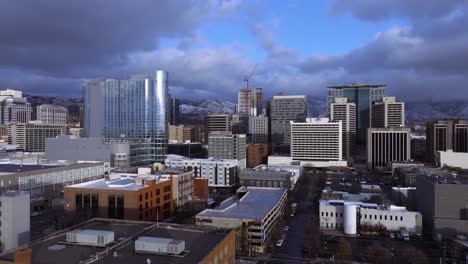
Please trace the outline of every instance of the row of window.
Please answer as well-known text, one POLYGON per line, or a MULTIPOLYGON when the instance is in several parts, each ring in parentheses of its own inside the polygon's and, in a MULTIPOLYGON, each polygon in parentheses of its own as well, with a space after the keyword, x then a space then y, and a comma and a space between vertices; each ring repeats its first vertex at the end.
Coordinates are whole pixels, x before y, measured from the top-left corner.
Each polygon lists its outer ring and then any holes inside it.
MULTIPOLYGON (((362 218, 372 220, 372 219, 377 220, 379 217, 379 220, 383 220, 398 221, 398 217, 399 216, 395 216, 391 215, 389 217, 386 215, 374 215, 368 214, 370 215, 364 214, 363 215, 359 215, 359 218, 362 219, 362 218)), ((335 214, 332 212, 321 212, 321 216, 323 217, 325 216, 326 217, 330 216, 331 217, 335 217, 343 217, 343 213, 335 213, 335 214)), ((403 221, 403 216, 400 216, 399 219, 401 221, 403 221)))

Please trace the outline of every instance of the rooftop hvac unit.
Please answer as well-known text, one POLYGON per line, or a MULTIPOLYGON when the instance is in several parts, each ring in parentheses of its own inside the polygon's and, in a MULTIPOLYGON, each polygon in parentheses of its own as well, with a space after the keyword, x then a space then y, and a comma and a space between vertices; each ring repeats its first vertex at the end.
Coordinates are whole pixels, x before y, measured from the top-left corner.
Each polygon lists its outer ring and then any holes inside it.
POLYGON ((66 233, 66 241, 68 242, 86 245, 99 246, 105 246, 110 243, 114 241, 114 232, 110 231, 106 231, 96 230, 84 229, 86 230, 74 230, 66 233))
POLYGON ((177 255, 181 253, 185 250, 185 241, 181 240, 176 240, 168 238, 149 237, 141 236, 135 242, 135 252, 140 253, 164 254, 173 254, 177 255))

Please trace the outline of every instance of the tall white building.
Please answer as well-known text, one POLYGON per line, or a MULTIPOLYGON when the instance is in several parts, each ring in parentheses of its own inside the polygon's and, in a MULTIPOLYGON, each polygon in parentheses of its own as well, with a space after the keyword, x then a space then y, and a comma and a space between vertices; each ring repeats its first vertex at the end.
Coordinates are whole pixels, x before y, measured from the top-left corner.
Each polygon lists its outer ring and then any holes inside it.
POLYGON ((215 159, 211 158, 205 159, 191 159, 181 156, 168 154, 164 164, 169 168, 184 170, 185 171, 191 169, 195 178, 201 178, 208 179, 208 185, 211 187, 232 187, 237 183, 238 173, 238 161, 234 159, 215 159))
POLYGON ((31 104, 27 100, 27 99, 22 97, 22 92, 15 90, 8 89, 6 90, 0 91, 0 112, 1 124, 6 124, 14 122, 18 122, 25 123, 31 121, 31 117, 33 110, 31 104))
POLYGON ((30 238, 30 196, 28 192, 12 191, 5 191, 0 197, 0 239, 1 247, 0 252, 7 251, 29 242, 30 238))
POLYGON ((37 106, 36 110, 37 116, 37 120, 40 121, 45 124, 67 124, 67 122, 68 110, 64 107, 56 105, 44 104, 37 106))
POLYGON ((384 97, 379 101, 374 102, 371 109, 371 127, 377 128, 396 127, 405 127, 405 103, 397 101, 395 97, 384 97))
POLYGON ((249 122, 249 131, 252 136, 252 143, 268 143, 269 129, 268 121, 268 117, 261 115, 260 116, 250 117, 249 122))
POLYGON ((291 122, 291 158, 294 160, 306 161, 312 164, 313 167, 313 161, 329 163, 330 162, 339 162, 343 160, 342 149, 342 121, 332 122, 327 118, 307 118, 305 122, 291 122))
POLYGON ((352 156, 356 154, 356 138, 357 134, 356 119, 356 105, 352 102, 348 102, 347 98, 339 98, 335 98, 335 102, 330 104, 330 117, 331 121, 342 121, 342 132, 343 158, 347 159, 352 156))
POLYGON ((368 128, 367 161, 369 169, 374 169, 380 167, 385 167, 390 162, 407 161, 411 159, 411 143, 410 136, 411 132, 409 128, 403 128, 392 127, 388 128, 368 128))
POLYGON ((209 134, 208 145, 208 156, 217 159, 234 159, 238 160, 239 164, 239 168, 243 169, 246 168, 246 134, 233 134, 230 132, 225 132, 219 131, 217 132, 213 132, 209 134))

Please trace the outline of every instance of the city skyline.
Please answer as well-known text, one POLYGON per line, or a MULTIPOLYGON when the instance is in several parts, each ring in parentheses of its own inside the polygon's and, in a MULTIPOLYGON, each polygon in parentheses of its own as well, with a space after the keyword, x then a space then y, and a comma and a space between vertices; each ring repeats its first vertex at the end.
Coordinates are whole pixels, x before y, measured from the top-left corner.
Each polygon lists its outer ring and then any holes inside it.
POLYGON ((466 4, 462 1, 441 2, 437 1, 321 1, 305 2, 253 1, 232 0, 228 1, 195 2, 179 1, 152 3, 145 1, 136 3, 122 2, 109 7, 107 3, 94 4, 84 1, 70 5, 54 1, 48 5, 31 2, 27 10, 36 10, 35 14, 28 13, 24 4, 10 3, 0 10, 3 26, 0 31, 5 40, 0 48, 1 66, 0 73, 4 86, 33 94, 81 97, 83 80, 102 77, 124 79, 135 73, 150 72, 155 69, 168 70, 173 78, 173 96, 183 99, 196 98, 220 99, 234 101, 238 89, 244 87, 243 78, 258 64, 257 69, 251 80, 251 87, 262 87, 266 98, 281 91, 287 94, 326 95, 326 86, 350 83, 386 83, 394 95, 407 101, 428 100, 440 101, 466 98, 467 94, 463 86, 466 82, 466 69, 461 54, 466 53, 467 30, 462 26, 466 20, 466 4), (120 17, 130 17, 136 12, 144 13, 122 24, 120 17), (151 10, 157 10, 152 16, 143 15, 151 10), (106 7, 106 16, 98 11, 106 7), (76 23, 74 19, 88 23, 76 23), (95 25, 89 30, 88 24, 95 25))

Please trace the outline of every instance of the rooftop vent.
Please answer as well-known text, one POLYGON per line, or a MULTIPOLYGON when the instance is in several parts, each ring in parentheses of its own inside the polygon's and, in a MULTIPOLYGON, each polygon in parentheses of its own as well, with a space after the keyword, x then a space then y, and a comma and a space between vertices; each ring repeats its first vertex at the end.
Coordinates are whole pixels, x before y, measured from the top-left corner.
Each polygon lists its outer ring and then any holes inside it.
POLYGON ((106 231, 96 230, 84 229, 86 230, 74 230, 66 233, 66 241, 70 243, 75 243, 84 245, 99 246, 105 246, 114 241, 114 232, 110 231, 106 231))
POLYGON ((135 242, 135 252, 140 253, 163 254, 178 255, 182 253, 185 249, 185 241, 181 240, 176 240, 168 238, 149 237, 141 236, 135 242))

